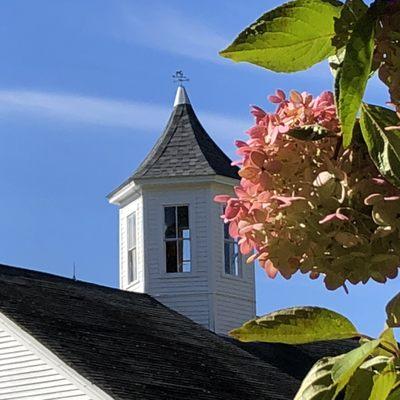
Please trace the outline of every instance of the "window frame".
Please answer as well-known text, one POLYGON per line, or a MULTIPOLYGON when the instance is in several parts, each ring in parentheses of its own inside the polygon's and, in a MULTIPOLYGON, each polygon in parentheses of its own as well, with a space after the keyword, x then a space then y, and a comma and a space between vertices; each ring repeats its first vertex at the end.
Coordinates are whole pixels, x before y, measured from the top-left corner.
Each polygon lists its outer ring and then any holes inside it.
MULTIPOLYGON (((231 237, 228 232, 228 237, 226 237, 225 232, 227 224, 222 219, 222 256, 223 260, 222 267, 222 273, 224 277, 243 280, 243 256, 240 251, 239 247, 238 240, 231 237), (237 247, 237 273, 233 274, 229 272, 227 272, 226 267, 226 261, 227 263, 225 249, 226 243, 230 246, 237 247)), ((224 212, 224 206, 222 209, 222 215, 224 212)))
POLYGON ((139 281, 138 272, 138 245, 137 240, 138 242, 137 231, 137 212, 133 211, 127 215, 126 220, 126 245, 127 263, 126 261, 127 269, 127 277, 126 275, 127 284, 130 285, 134 284, 139 281), (129 221, 131 217, 134 221, 133 226, 131 231, 129 221), (133 253, 132 261, 133 259, 132 270, 130 264, 130 257, 133 253), (129 234, 133 235, 131 240, 129 234), (129 246, 131 241, 133 245, 129 246))
POLYGON ((187 276, 192 276, 194 263, 193 260, 193 251, 192 230, 192 226, 190 212, 190 205, 187 203, 179 203, 177 204, 163 204, 162 209, 162 217, 163 221, 162 226, 163 254, 163 262, 161 271, 164 276, 169 277, 178 276, 182 277, 187 276), (189 260, 182 259, 182 265, 186 262, 190 263, 190 271, 179 270, 171 272, 167 272, 167 242, 175 242, 177 251, 176 254, 177 265, 177 269, 179 269, 179 253, 178 249, 179 243, 183 244, 185 241, 189 242, 189 246, 190 258, 189 260), (178 207, 187 207, 188 226, 189 238, 179 237, 178 214, 178 207), (165 212, 167 208, 175 208, 175 237, 167 238, 166 235, 165 212))

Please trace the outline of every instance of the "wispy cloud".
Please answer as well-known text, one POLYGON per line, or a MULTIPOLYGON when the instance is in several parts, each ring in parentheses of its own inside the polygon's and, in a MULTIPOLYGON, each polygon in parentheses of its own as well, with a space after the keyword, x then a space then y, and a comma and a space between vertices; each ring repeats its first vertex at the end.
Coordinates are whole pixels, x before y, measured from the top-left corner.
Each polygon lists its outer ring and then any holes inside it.
POLYGON ((162 2, 148 0, 144 7, 143 2, 131 3, 123 8, 122 21, 119 25, 115 33, 120 39, 126 40, 144 46, 192 58, 205 60, 215 62, 224 62, 218 54, 219 50, 225 47, 229 41, 205 23, 198 20, 192 15, 188 16, 174 9, 167 6, 162 2))
MULTIPOLYGON (((45 118, 60 120, 67 122, 74 122, 87 123, 106 127, 129 128, 138 133, 145 131, 159 132, 163 127, 172 110, 172 106, 151 104, 142 102, 123 101, 114 99, 84 96, 75 94, 58 93, 38 91, 12 90, 0 90, 0 115, 15 115, 19 117, 39 116, 45 118)), ((251 121, 207 111, 200 110, 197 115, 211 135, 224 142, 240 135, 249 125, 251 121)))

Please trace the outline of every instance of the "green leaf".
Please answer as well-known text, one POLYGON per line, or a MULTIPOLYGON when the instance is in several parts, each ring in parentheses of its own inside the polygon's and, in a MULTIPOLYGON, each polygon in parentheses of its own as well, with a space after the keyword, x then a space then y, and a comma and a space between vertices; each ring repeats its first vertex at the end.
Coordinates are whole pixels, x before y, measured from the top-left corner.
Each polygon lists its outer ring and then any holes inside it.
POLYGON ((335 36, 332 41, 332 44, 338 49, 339 49, 345 46, 352 32, 357 21, 365 14, 369 7, 361 0, 347 0, 341 10, 340 17, 335 19, 335 36))
POLYGON ((400 386, 397 386, 390 394, 387 398, 387 400, 399 400, 400 398, 400 386))
POLYGON ((293 72, 306 69, 334 54, 334 48, 331 41, 334 36, 334 18, 340 15, 342 3, 335 0, 295 0, 280 6, 268 12, 247 28, 237 37, 233 43, 219 54, 238 62, 249 62, 277 72, 293 72))
POLYGON ((339 359, 332 368, 332 378, 334 383, 337 384, 336 393, 339 393, 347 384, 359 366, 363 363, 366 358, 370 356, 380 343, 380 340, 373 340, 365 343, 359 347, 345 354, 343 358, 339 359))
POLYGON ((319 125, 306 125, 301 127, 290 130, 287 134, 290 136, 300 140, 311 141, 319 140, 331 134, 328 130, 323 127, 319 125))
MULTIPOLYGON (((394 330, 391 328, 387 328, 381 333, 380 337, 382 346, 383 346, 389 350, 393 351, 391 352, 384 349, 379 349, 381 350, 381 354, 387 356, 393 356, 393 352, 396 353, 400 350, 399 349, 397 341, 394 335, 394 330)), ((400 312, 400 307, 399 310, 400 312)))
POLYGON ((352 140, 354 127, 371 69, 374 45, 374 30, 375 18, 372 14, 367 12, 357 22, 346 47, 343 63, 339 77, 339 104, 338 111, 342 129, 344 147, 348 147, 352 140))
POLYGON ((328 60, 331 73, 335 80, 335 91, 338 91, 339 82, 340 78, 338 75, 340 73, 345 55, 345 50, 344 48, 337 50, 337 53, 329 57, 328 60))
POLYGON ((358 336, 357 330, 351 322, 343 316, 333 311, 327 309, 316 307, 295 307, 277 311, 255 319, 246 323, 241 327, 230 332, 230 335, 239 340, 245 342, 249 342, 256 341, 274 343, 300 344, 318 341, 342 339, 358 336))
MULTIPOLYGON (((359 368, 362 369, 370 369, 374 371, 378 370, 379 371, 383 370, 387 364, 389 360, 389 356, 377 355, 370 359, 369 359, 362 364, 359 368)), ((377 349, 379 349, 379 347, 371 354, 373 355, 375 354, 377 349)))
POLYGON ((363 136, 368 148, 369 153, 380 173, 389 181, 396 186, 400 188, 400 130, 385 130, 386 127, 398 124, 398 118, 395 112, 383 107, 363 103, 362 108, 360 123, 363 136))
POLYGON ((386 400, 393 388, 396 382, 397 376, 395 368, 393 361, 389 361, 387 365, 382 372, 376 375, 373 380, 374 384, 370 395, 369 400, 386 400))
POLYGON ((334 364, 344 356, 338 356, 336 357, 325 357, 318 361, 311 369, 303 381, 300 388, 295 397, 294 400, 332 400, 337 396, 335 395, 336 389, 336 385, 332 382, 331 371, 334 364))
POLYGON ((388 304, 386 306, 387 319, 386 323, 389 327, 396 328, 400 327, 400 293, 398 293, 394 298, 390 300, 388 304))
POLYGON ((364 400, 368 399, 369 395, 370 395, 373 384, 373 373, 370 371, 359 369, 354 374, 351 378, 346 388, 344 400, 364 400))

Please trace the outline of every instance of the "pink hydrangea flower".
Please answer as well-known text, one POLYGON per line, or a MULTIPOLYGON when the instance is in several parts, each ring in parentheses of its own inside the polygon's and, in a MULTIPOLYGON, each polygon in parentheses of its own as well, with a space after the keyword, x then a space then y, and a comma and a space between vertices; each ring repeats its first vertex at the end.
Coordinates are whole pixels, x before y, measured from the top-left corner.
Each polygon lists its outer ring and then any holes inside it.
POLYGON ((242 253, 249 255, 248 262, 257 261, 271 279, 279 273, 287 280, 298 271, 309 275, 312 280, 322 276, 328 289, 335 289, 345 284, 346 278, 352 283, 367 282, 370 277, 380 282, 396 276, 400 262, 400 245, 398 241, 400 224, 397 217, 400 213, 400 192, 381 177, 369 157, 359 149, 336 150, 340 135, 340 128, 332 92, 324 92, 315 98, 308 93, 292 91, 288 97, 281 89, 268 98, 276 108, 274 112, 267 112, 256 106, 252 107, 251 112, 255 118, 255 125, 246 132, 248 139, 235 141, 239 160, 233 163, 240 166, 241 183, 234 190, 235 196, 219 195, 215 200, 226 204, 223 220, 229 224, 230 235, 237 240, 242 253), (328 137, 315 141, 298 140, 290 136, 291 130, 316 124, 330 132, 328 137), (353 272, 349 275, 348 268, 350 264, 353 272))

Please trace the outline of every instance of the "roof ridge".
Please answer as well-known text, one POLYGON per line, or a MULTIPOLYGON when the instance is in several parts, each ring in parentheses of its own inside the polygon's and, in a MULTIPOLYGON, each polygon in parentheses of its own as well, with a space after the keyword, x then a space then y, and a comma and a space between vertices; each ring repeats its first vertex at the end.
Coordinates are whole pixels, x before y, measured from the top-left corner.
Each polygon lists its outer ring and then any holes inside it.
MULTIPOLYGON (((237 169, 237 173, 239 168, 232 166, 232 162, 228 156, 220 149, 218 145, 208 133, 203 126, 198 118, 196 114, 193 109, 193 112, 190 117, 194 119, 194 123, 198 124, 201 130, 200 134, 208 141, 209 141, 211 145, 215 146, 220 156, 224 158, 224 161, 228 162, 232 168, 237 169)), ((202 148, 204 143, 200 142, 199 132, 194 130, 196 140, 202 151, 202 153, 211 167, 218 176, 220 174, 218 170, 215 166, 213 160, 208 158, 209 153, 202 148)), ((239 179, 239 176, 236 177, 239 179)))
POLYGON ((134 292, 128 291, 124 291, 118 288, 107 286, 97 283, 75 279, 52 273, 48 272, 25 268, 26 267, 15 266, 4 264, 0 264, 0 281, 2 274, 16 276, 21 278, 21 272, 25 276, 29 275, 34 276, 41 276, 45 280, 47 276, 47 278, 56 279, 62 281, 66 281, 72 284, 79 284, 77 285, 96 287, 103 289, 108 290, 115 292, 119 292, 128 293, 134 295, 138 295, 148 297, 153 299, 154 298, 145 293, 134 292), (7 271, 14 273, 7 273, 7 271))
POLYGON ((166 149, 171 141, 177 129, 178 125, 175 126, 172 132, 169 132, 170 128, 178 110, 178 107, 181 111, 183 109, 178 106, 176 106, 168 121, 166 126, 162 134, 153 146, 149 153, 144 160, 140 163, 133 175, 134 177, 140 169, 144 167, 145 171, 144 174, 149 171, 149 170, 160 158, 164 154, 166 149), (163 143, 164 139, 168 139, 167 140, 160 153, 158 156, 152 157, 152 153, 157 154, 157 150, 163 143), (169 138, 166 137, 170 133, 169 138), (146 166, 147 162, 149 165, 146 166))

